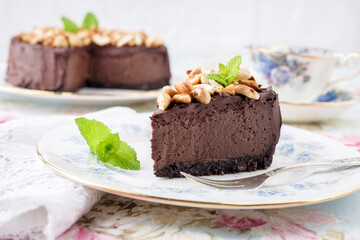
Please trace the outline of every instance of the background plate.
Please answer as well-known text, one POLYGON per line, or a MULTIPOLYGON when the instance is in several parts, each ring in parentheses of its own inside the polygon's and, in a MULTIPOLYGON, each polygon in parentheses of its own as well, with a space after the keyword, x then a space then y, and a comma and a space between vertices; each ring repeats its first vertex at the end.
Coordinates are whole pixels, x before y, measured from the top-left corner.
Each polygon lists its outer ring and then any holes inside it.
POLYGON ((145 91, 137 90, 114 89, 92 88, 81 88, 78 92, 74 93, 70 92, 59 92, 36 90, 28 89, 17 87, 12 86, 0 81, 0 94, 6 94, 14 96, 23 97, 33 100, 50 102, 66 104, 87 105, 112 105, 121 104, 125 105, 135 103, 149 101, 155 101, 158 94, 158 90, 145 91))
POLYGON ((90 106, 118 105, 116 104, 126 105, 135 103, 151 101, 154 102, 158 94, 159 90, 142 91, 140 90, 115 89, 93 88, 82 88, 77 92, 60 92, 37 90, 23 88, 10 85, 5 82, 6 69, 7 65, 6 61, 0 59, 0 94, 24 98, 34 101, 63 104, 90 106))

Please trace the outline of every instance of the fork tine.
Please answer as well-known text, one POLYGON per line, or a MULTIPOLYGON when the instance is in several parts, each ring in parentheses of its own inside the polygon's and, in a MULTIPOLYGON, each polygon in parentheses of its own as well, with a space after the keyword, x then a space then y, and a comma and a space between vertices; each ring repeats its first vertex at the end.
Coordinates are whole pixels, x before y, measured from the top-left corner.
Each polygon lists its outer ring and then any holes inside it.
POLYGON ((247 186, 245 185, 241 185, 237 182, 239 181, 234 181, 231 183, 224 184, 220 181, 212 180, 209 179, 196 177, 186 173, 182 172, 180 173, 185 176, 187 178, 195 181, 198 182, 202 183, 206 185, 221 188, 241 188, 247 186))
POLYGON ((228 189, 232 189, 241 188, 245 187, 247 185, 240 185, 236 184, 230 185, 223 185, 220 183, 215 183, 204 181, 203 182, 202 178, 195 177, 191 175, 184 173, 186 174, 183 174, 185 177, 193 181, 198 182, 202 184, 216 188, 228 189))
POLYGON ((233 184, 238 182, 238 180, 237 179, 228 181, 227 182, 215 180, 213 180, 206 178, 202 178, 191 175, 184 172, 180 172, 182 175, 188 178, 189 178, 193 179, 197 181, 206 182, 212 184, 233 184))
POLYGON ((239 178, 231 180, 214 180, 202 177, 197 177, 184 172, 180 171, 181 174, 186 177, 188 176, 197 180, 202 180, 200 181, 216 184, 222 184, 227 185, 238 184, 242 182, 247 181, 254 177, 260 177, 258 176, 263 174, 255 175, 255 176, 239 178))

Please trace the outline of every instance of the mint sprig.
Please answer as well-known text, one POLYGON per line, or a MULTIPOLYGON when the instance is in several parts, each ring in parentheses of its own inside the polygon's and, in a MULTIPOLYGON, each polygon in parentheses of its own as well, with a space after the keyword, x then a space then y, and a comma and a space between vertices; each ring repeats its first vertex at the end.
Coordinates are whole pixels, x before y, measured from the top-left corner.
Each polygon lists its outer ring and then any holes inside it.
MULTIPOLYGON (((94 26, 98 27, 98 21, 95 15, 94 14, 89 12, 90 13, 87 13, 84 19, 82 24, 82 28, 86 29, 90 29, 93 25, 94 26)), ((78 27, 76 23, 75 23, 71 20, 65 17, 62 17, 61 19, 64 25, 64 31, 66 32, 75 33, 79 31, 80 31, 80 27, 78 27)))
POLYGON ((98 27, 98 21, 95 15, 94 14, 89 12, 90 13, 87 13, 83 21, 82 27, 85 29, 89 29, 93 26, 98 27))
POLYGON ((91 152, 95 154, 98 160, 124 169, 135 170, 140 170, 140 163, 137 159, 137 155, 135 150, 126 143, 121 141, 118 133, 111 133, 111 131, 106 125, 99 121, 95 120, 90 120, 83 117, 75 119, 75 120, 80 132, 86 141, 89 146, 91 152))
POLYGON ((217 74, 213 73, 207 74, 207 79, 213 79, 224 87, 225 87, 231 84, 236 77, 238 76, 240 68, 241 60, 241 56, 236 56, 230 60, 226 65, 226 66, 220 63, 219 66, 219 73, 217 74))

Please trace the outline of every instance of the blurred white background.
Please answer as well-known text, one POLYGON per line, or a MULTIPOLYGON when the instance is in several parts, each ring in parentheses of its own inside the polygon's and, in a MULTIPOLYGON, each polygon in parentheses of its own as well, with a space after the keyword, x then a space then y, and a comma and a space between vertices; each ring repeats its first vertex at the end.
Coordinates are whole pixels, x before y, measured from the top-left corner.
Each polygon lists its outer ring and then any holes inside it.
POLYGON ((144 30, 150 35, 158 36, 164 39, 169 50, 171 63, 173 69, 179 66, 184 69, 192 68, 194 64, 201 62, 211 62, 215 59, 225 61, 230 57, 241 53, 242 45, 249 43, 284 43, 328 48, 346 51, 360 51, 360 1, 356 0, 295 0, 291 1, 285 0, 210 0, 204 1, 198 0, 129 0, 109 1, 90 0, 85 1, 75 0, 61 0, 57 1, 41 0, 12 0, 10 1, 1 1, 0 14, 0 21, 2 33, 0 39, 0 57, 6 59, 10 38, 20 32, 29 30, 34 26, 62 26, 60 16, 67 16, 80 24, 86 12, 91 11, 97 15, 101 27, 122 29, 131 31, 144 30))

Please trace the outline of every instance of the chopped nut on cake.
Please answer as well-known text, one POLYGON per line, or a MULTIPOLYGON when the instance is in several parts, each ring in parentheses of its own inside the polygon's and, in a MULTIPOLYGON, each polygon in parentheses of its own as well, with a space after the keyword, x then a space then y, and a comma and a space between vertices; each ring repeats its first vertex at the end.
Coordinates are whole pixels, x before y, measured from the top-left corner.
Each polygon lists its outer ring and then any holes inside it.
MULTIPOLYGON (((201 69, 199 66, 186 72, 188 76, 186 80, 182 82, 177 82, 173 85, 175 89, 169 86, 164 86, 162 93, 167 93, 173 98, 172 102, 180 104, 185 103, 189 104, 193 101, 204 104, 208 104, 211 100, 222 93, 230 96, 241 95, 257 101, 260 97, 258 91, 260 87, 247 69, 237 67, 234 71, 236 72, 231 72, 231 69, 224 70, 225 66, 221 64, 224 67, 220 67, 218 72, 211 68, 201 69), (174 97, 177 93, 189 95, 190 97, 186 97, 186 101, 177 96, 174 101, 174 97), (226 71, 227 75, 225 73, 220 71, 226 71)), ((171 108, 171 104, 164 105, 161 97, 158 101, 159 109, 164 110, 171 108)))

